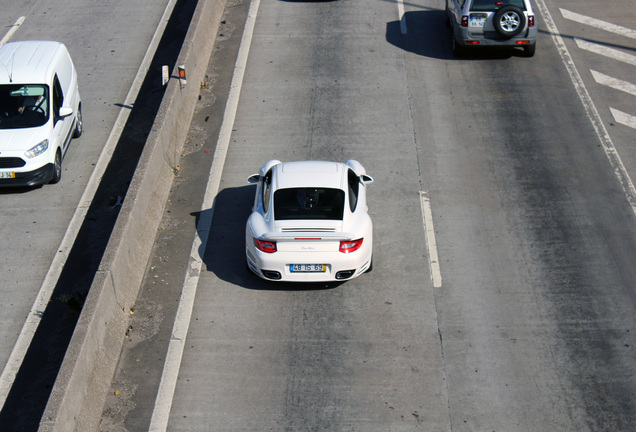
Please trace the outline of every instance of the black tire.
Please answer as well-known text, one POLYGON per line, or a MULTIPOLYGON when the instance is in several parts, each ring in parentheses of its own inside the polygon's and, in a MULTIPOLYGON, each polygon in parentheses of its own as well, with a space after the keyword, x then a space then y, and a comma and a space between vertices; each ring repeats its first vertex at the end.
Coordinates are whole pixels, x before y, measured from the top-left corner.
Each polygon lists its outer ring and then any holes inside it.
POLYGON ((56 153, 54 164, 53 172, 53 176, 50 182, 52 184, 58 183, 61 179, 62 171, 62 158, 61 151, 59 148, 56 153))
POLYGON ((509 5, 500 8, 495 14, 493 20, 494 27, 499 34, 506 38, 514 37, 523 31, 526 19, 524 14, 520 7, 509 5))
POLYGON ((454 57, 458 58, 463 57, 464 53, 465 53, 464 49, 456 40, 453 35, 452 40, 452 50, 454 57))
POLYGON ((528 57, 532 57, 535 55, 536 47, 536 42, 535 44, 529 45, 524 48, 525 56, 528 57))
POLYGON ((76 120, 75 129, 73 133, 73 138, 78 138, 82 135, 83 131, 83 120, 82 118, 81 103, 78 107, 78 111, 76 116, 76 120))

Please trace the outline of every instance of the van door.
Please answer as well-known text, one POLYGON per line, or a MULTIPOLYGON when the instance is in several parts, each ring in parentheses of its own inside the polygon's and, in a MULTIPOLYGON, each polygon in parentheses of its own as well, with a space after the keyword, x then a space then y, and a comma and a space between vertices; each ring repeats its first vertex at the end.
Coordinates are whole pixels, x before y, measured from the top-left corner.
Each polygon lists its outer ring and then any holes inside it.
POLYGON ((54 125, 53 134, 57 144, 62 150, 63 156, 66 152, 69 144, 72 137, 71 130, 73 123, 73 116, 61 117, 60 114, 60 109, 64 104, 64 95, 57 74, 54 77, 52 93, 53 93, 52 101, 53 105, 53 110, 52 112, 54 125))

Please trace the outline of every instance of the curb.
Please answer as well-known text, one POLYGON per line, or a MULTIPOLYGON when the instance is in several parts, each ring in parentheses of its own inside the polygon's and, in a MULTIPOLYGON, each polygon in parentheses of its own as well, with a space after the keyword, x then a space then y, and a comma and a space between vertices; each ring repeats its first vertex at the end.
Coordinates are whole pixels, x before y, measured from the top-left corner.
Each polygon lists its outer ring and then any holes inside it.
POLYGON ((91 287, 40 423, 39 432, 88 431, 97 429, 107 394, 119 357, 129 319, 130 308, 137 298, 174 177, 173 170, 177 167, 199 93, 199 84, 205 75, 227 0, 199 0, 176 64, 186 66, 189 84, 182 87, 177 78, 171 78, 139 162, 99 268, 91 287))

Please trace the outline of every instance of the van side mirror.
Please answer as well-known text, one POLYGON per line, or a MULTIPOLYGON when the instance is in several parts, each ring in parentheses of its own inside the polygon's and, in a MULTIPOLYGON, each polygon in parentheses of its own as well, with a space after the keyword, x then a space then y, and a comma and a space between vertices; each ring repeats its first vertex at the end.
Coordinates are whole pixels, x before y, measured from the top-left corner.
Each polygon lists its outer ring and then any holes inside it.
POLYGON ((64 118, 69 116, 73 114, 73 109, 69 107, 61 107, 59 110, 59 116, 60 118, 64 118))
POLYGON ((258 182, 260 179, 260 175, 258 174, 253 174, 247 178, 247 182, 251 184, 253 184, 258 183, 258 182))

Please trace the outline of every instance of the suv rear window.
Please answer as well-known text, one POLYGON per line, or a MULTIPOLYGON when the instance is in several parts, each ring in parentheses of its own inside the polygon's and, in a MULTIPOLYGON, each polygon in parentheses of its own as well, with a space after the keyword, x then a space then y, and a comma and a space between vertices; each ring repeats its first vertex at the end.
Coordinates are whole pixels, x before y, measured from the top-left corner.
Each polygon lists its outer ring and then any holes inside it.
POLYGON ((344 191, 340 189, 324 188, 288 188, 275 191, 274 196, 274 216, 275 220, 308 220, 312 219, 335 220, 342 220, 344 208, 344 191))
POLYGON ((471 11, 494 11, 504 6, 509 5, 515 6, 521 8, 522 10, 526 10, 524 0, 473 0, 472 4, 470 8, 471 11))

